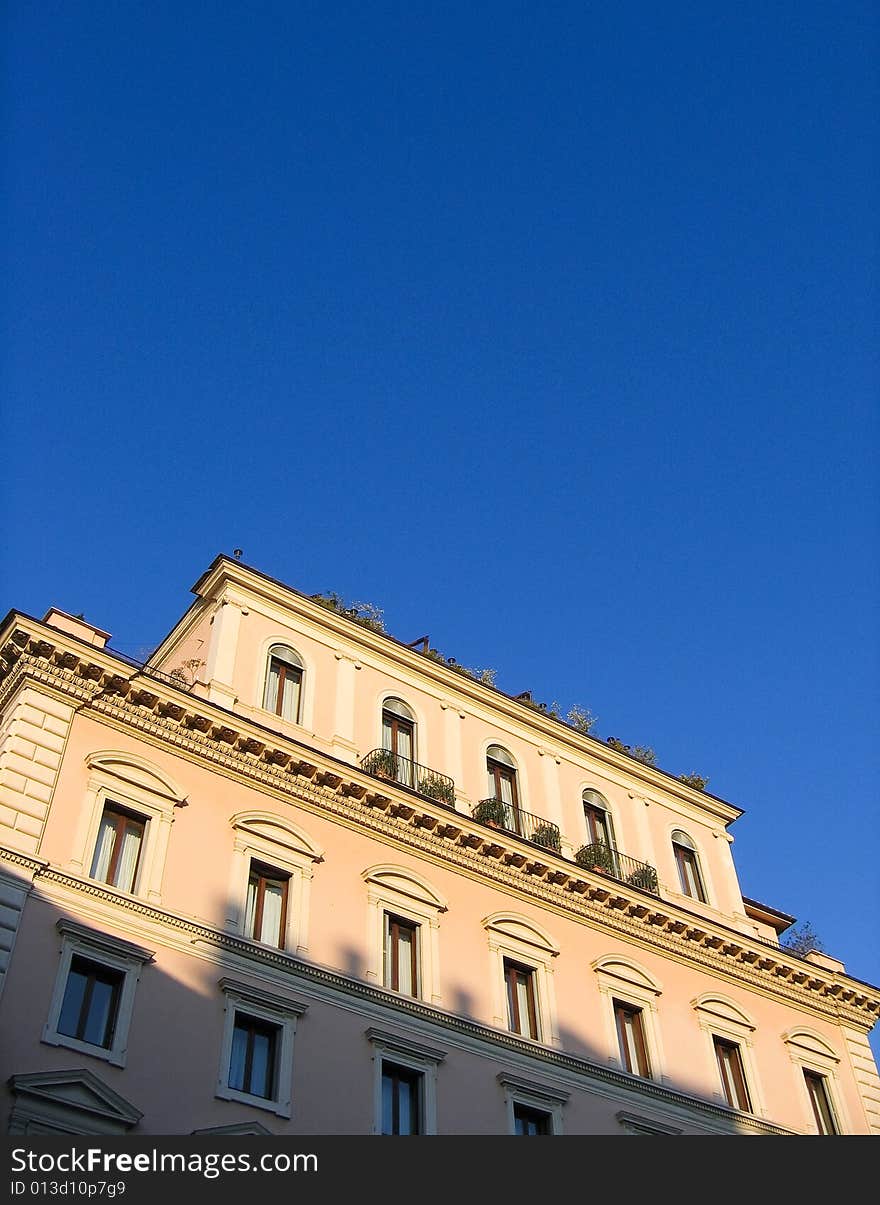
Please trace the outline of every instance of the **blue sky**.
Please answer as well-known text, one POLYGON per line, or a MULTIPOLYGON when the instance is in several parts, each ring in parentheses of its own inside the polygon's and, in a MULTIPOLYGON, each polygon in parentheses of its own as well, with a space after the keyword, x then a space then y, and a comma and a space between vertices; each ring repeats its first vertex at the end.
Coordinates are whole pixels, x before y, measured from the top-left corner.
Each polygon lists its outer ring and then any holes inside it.
POLYGON ((384 607, 387 629, 405 641, 423 635, 464 664, 496 668, 501 689, 592 709, 599 734, 653 747, 664 769, 708 774, 710 790, 744 808, 734 848, 744 893, 808 920, 853 975, 878 984, 878 534, 878 10, 867 4, 151 4, 13 3, 6 9, 3 360, 5 534, 1 609, 82 611, 130 654, 154 645, 190 602, 189 588, 217 552, 243 548, 246 562, 307 592, 330 589, 384 607))

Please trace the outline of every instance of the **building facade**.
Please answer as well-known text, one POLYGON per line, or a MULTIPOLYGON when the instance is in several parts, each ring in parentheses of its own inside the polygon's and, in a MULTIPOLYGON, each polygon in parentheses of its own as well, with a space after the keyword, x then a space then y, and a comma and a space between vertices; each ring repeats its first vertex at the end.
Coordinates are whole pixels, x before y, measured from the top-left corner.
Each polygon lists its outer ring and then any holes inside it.
POLYGON ((797 956, 779 944, 793 918, 741 895, 728 830, 739 809, 560 722, 523 698, 513 699, 432 653, 426 641, 405 646, 329 598, 308 597, 222 555, 194 586, 196 601, 147 662, 138 666, 108 648, 108 633, 55 609, 40 621, 12 611, 0 636, 0 1132, 98 1134, 880 1134, 880 1081, 867 1037, 880 1011, 880 992, 820 952, 797 956))

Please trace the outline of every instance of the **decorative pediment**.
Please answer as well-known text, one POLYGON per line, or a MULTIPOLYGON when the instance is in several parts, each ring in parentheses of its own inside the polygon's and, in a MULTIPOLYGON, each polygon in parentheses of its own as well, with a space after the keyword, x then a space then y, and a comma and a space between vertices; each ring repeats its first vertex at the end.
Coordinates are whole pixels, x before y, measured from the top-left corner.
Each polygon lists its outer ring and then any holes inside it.
POLYGON ((86 757, 86 764, 90 770, 100 772, 111 778, 175 801, 184 800, 184 792, 172 778, 147 760, 136 755, 112 750, 105 750, 92 753, 86 757))
POLYGON ((725 997, 718 995, 706 994, 692 1001, 692 1007, 708 1018, 752 1031, 756 1028, 755 1022, 738 1006, 725 997))
POLYGON ((660 984, 642 967, 633 961, 613 955, 597 959, 592 965, 596 972, 629 987, 634 987, 657 995, 661 994, 660 984))
POLYGON ((783 1040, 791 1047, 793 1052, 801 1056, 832 1060, 836 1063, 840 1061, 840 1057, 826 1041, 818 1034, 811 1030, 804 1028, 798 1028, 783 1035, 783 1040))
POLYGON ((289 852, 306 857, 318 862, 323 861, 323 851, 312 838, 296 825, 271 813, 262 811, 249 811, 236 814, 230 819, 234 829, 260 839, 289 852))
POLYGON ((10 1090, 17 1099, 10 1119, 10 1132, 24 1132, 46 1130, 86 1134, 95 1133, 124 1133, 136 1125, 143 1115, 136 1107, 109 1087, 91 1071, 81 1068, 63 1071, 52 1071, 14 1075, 9 1080, 10 1090))
POLYGON ((559 946, 548 933, 525 917, 518 914, 506 912, 496 912, 485 918, 482 923, 485 928, 517 942, 532 946, 546 955, 555 956, 559 954, 559 946))
POLYGON ((362 873, 364 881, 385 891, 404 896, 442 912, 448 911, 446 898, 423 877, 403 867, 387 864, 380 864, 369 868, 362 873))
POLYGON ((273 1132, 260 1123, 255 1121, 198 1129, 193 1131, 192 1135, 217 1137, 230 1136, 274 1136, 273 1132))

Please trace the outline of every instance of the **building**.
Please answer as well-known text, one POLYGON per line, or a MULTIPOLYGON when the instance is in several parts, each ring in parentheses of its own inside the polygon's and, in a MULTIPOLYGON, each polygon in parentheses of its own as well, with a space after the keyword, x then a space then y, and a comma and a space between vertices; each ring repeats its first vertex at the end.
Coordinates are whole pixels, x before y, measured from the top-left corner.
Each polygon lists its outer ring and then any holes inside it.
POLYGON ((40 621, 12 611, 0 633, 0 1132, 140 1134, 240 1133, 691 1134, 880 1133, 880 1082, 867 1038, 880 1010, 880 991, 847 975, 841 962, 817 952, 798 957, 779 945, 792 918, 740 894, 728 830, 740 809, 561 722, 526 698, 511 698, 432 652, 426 641, 403 645, 333 599, 306 596, 222 555, 194 586, 196 600, 144 666, 111 651, 107 633, 56 609, 40 621))

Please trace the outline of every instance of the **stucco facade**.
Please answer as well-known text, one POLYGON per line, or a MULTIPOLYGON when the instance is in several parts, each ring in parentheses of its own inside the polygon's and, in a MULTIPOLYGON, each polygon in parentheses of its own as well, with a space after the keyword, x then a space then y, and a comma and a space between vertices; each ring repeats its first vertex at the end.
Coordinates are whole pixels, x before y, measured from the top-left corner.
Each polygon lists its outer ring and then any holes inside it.
POLYGON ((790 918, 741 895, 728 830, 740 811, 237 562, 220 556, 195 586, 196 601, 143 668, 107 649, 108 634, 56 610, 40 621, 12 612, 0 630, 0 1131, 99 1133, 269 1132, 298 1134, 433 1133, 695 1134, 880 1133, 880 1079, 866 1038, 880 1011, 880 993, 822 954, 796 956, 778 945, 790 918), (487 797, 507 806, 501 828, 477 807, 487 797))

